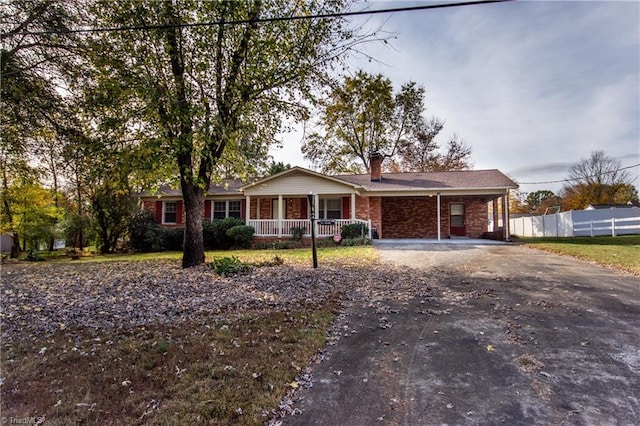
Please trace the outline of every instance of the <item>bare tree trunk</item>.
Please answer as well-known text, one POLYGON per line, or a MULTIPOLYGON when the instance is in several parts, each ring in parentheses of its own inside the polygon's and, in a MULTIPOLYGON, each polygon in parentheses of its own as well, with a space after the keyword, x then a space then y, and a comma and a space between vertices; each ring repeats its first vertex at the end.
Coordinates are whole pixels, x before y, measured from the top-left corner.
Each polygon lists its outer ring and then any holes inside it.
POLYGON ((199 265, 205 261, 204 252, 202 218, 204 211, 204 191, 192 184, 182 181, 182 189, 184 204, 184 221, 185 225, 184 234, 182 267, 186 268, 199 265))

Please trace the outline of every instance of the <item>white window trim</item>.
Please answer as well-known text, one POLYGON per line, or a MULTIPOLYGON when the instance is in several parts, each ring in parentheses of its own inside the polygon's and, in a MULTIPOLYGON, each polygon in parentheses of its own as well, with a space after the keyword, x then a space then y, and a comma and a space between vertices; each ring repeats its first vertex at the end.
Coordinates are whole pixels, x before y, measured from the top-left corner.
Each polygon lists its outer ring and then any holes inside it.
POLYGON ((177 201, 163 201, 162 206, 162 224, 174 225, 177 224, 178 210, 177 205, 177 201), (166 206, 167 203, 171 203, 175 204, 176 208, 175 212, 176 218, 177 219, 173 222, 169 222, 165 220, 166 206))

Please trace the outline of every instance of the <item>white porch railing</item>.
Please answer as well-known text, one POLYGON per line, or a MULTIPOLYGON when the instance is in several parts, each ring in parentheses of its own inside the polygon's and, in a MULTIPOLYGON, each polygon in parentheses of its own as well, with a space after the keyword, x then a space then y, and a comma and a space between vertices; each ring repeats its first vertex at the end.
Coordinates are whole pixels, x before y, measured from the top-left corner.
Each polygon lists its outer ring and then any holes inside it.
MULTIPOLYGON (((245 223, 255 229, 254 235, 257 237, 291 237, 293 228, 300 228, 304 229, 304 236, 307 237, 311 236, 311 221, 308 219, 285 219, 281 220, 273 219, 248 219, 245 223)), ((357 219, 337 219, 333 220, 315 220, 316 230, 317 237, 329 237, 340 234, 343 225, 359 223, 366 225, 368 229, 368 233, 365 237, 371 238, 371 225, 370 221, 357 219)))

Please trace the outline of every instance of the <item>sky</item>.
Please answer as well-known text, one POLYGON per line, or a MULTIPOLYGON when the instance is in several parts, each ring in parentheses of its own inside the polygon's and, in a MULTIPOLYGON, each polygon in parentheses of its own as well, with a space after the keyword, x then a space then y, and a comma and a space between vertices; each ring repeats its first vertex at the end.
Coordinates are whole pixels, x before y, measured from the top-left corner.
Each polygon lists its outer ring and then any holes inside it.
MULTIPOLYGON (((380 25, 397 36, 390 44, 372 43, 364 47, 364 52, 376 60, 370 61, 361 56, 349 58, 349 73, 354 74, 359 68, 371 73, 381 73, 391 79, 396 89, 411 79, 426 89, 424 116, 445 120, 445 127, 437 139, 442 147, 454 133, 471 146, 474 169, 498 169, 520 183, 520 190, 526 192, 547 189, 557 193, 564 183, 546 183, 566 179, 571 165, 590 156, 592 151, 601 150, 625 167, 640 163, 640 1, 516 1, 453 8, 395 13, 368 17, 365 25, 372 28, 380 25)), ((283 148, 270 151, 274 160, 310 168, 311 164, 301 154, 302 124, 297 124, 297 131, 283 136, 283 148)), ((391 2, 374 1, 367 4, 370 10, 426 3, 397 1, 391 2)), ((640 167, 628 169, 636 186, 640 187, 640 167)))

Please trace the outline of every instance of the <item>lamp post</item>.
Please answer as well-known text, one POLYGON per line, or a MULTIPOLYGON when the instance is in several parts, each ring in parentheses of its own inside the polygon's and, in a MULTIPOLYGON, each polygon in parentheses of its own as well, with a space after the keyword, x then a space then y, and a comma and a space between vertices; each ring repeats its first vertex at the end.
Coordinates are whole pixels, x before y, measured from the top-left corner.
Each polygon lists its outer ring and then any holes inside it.
POLYGON ((311 238, 312 246, 313 269, 318 267, 317 254, 316 244, 315 229, 315 209, 313 193, 311 191, 308 195, 308 197, 310 208, 311 238))

